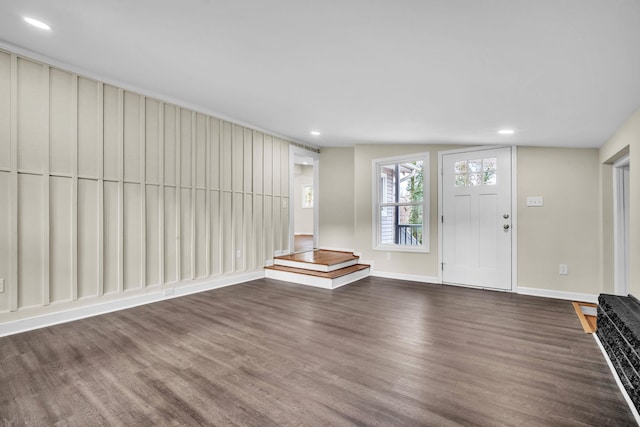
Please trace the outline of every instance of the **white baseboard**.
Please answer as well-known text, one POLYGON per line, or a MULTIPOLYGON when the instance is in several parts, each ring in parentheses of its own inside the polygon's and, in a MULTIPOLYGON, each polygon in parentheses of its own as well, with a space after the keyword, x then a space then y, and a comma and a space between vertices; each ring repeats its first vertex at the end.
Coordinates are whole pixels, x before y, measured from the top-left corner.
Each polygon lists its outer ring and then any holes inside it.
POLYGON ((545 289, 531 288, 518 286, 517 291, 518 294, 551 298, 568 300, 582 302, 597 303, 598 295, 582 293, 561 291, 545 289))
POLYGON ((440 278, 433 276, 411 275, 402 273, 388 272, 380 271, 376 270, 372 270, 370 276, 378 277, 394 279, 435 284, 440 284, 440 278))
POLYGON ((218 278, 210 281, 173 288, 158 288, 158 291, 136 296, 74 308, 8 322, 0 324, 0 337, 6 336, 63 323, 121 310, 187 295, 242 283, 264 277, 264 270, 218 278), (165 289, 173 289, 173 293, 165 295, 165 289))
POLYGON ((607 363, 608 366, 613 376, 615 381, 619 388, 633 415, 637 424, 640 425, 640 415, 638 411, 632 401, 623 385, 607 353, 598 337, 596 333, 591 334, 594 338, 607 363))

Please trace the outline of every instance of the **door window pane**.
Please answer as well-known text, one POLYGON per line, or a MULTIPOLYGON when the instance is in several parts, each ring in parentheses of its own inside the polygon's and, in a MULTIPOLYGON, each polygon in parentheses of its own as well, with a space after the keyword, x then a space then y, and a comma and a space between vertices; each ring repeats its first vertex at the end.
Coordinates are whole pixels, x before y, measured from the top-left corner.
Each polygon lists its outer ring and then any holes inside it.
POLYGON ((479 173, 472 173, 468 175, 468 186, 476 186, 481 185, 482 181, 481 180, 481 174, 479 173))
POLYGON ((494 156, 490 158, 486 158, 466 161, 459 161, 454 163, 455 175, 454 187, 463 187, 485 185, 495 185, 497 182, 497 160, 494 156))
POLYGON ((476 160, 472 160, 468 161, 468 166, 469 172, 474 173, 476 173, 481 172, 482 166, 482 162, 481 158, 476 160))
POLYGON ((467 162, 465 161, 457 161, 459 162, 455 162, 455 166, 454 166, 456 175, 457 174, 466 174, 467 172, 467 162))

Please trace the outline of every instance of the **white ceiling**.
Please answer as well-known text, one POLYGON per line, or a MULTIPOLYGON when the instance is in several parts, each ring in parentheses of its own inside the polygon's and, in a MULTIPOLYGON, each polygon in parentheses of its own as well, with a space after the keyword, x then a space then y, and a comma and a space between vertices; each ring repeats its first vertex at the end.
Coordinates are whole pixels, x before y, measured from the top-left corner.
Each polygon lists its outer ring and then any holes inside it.
POLYGON ((511 143, 523 145, 599 147, 640 104, 640 0, 226 0, 25 0, 0 2, 0 38, 5 47, 19 48, 47 57, 74 70, 226 118, 316 146, 341 146, 359 143, 511 143), (32 16, 52 25, 48 33, 25 24, 22 16, 32 16), (517 129, 512 137, 495 134, 502 126, 517 129), (308 134, 313 128, 323 132, 318 138, 308 134))

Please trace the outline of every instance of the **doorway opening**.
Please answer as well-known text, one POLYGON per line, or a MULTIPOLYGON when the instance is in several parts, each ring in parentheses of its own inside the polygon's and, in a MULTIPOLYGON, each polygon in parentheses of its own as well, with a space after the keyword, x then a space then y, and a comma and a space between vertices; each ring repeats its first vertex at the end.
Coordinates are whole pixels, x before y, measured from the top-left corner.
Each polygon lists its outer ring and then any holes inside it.
POLYGON ((613 164, 613 175, 614 217, 614 291, 616 295, 627 296, 629 293, 629 266, 630 202, 630 159, 628 155, 613 164))
POLYGON ((299 252, 310 251, 318 247, 318 182, 319 154, 293 146, 290 150, 290 244, 291 251, 295 253, 299 252))

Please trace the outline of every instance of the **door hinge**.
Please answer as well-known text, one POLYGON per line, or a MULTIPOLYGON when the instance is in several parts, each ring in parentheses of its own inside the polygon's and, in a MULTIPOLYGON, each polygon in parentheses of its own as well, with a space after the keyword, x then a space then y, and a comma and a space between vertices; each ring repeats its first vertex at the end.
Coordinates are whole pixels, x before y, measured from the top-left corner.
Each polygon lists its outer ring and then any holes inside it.
POLYGON ((441 262, 441 269, 443 272, 444 268, 445 263, 443 262, 441 262))
POLYGON ((441 216, 441 223, 444 223, 444 216, 441 216))

